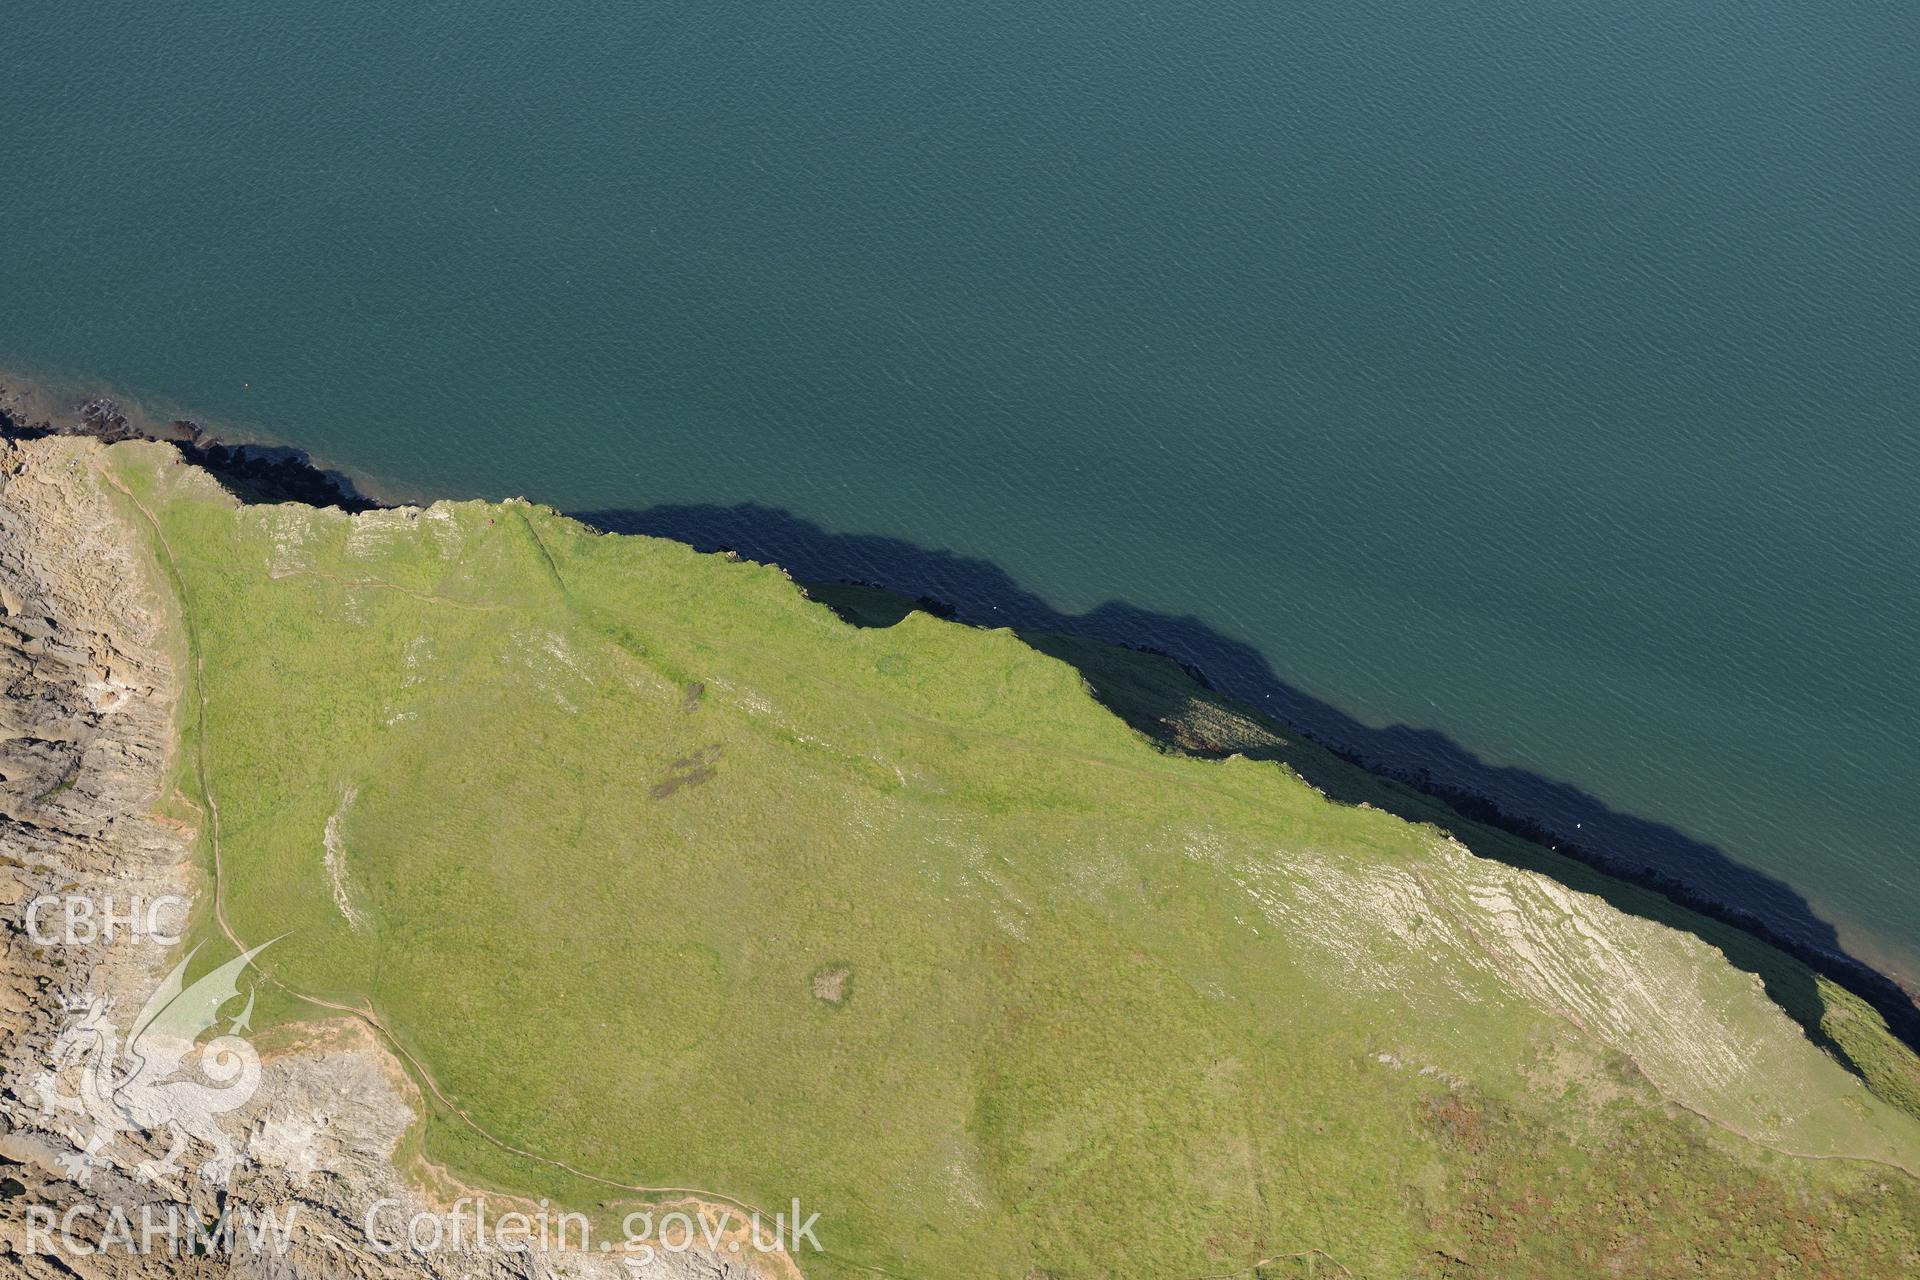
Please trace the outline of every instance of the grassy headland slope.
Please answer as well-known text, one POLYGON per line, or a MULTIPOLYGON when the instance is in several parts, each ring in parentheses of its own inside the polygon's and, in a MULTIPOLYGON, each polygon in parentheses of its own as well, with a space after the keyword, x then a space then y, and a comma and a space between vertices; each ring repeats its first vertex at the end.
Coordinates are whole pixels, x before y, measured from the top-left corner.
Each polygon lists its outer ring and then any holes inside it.
MULTIPOLYGON (((1750 974, 1705 940, 1469 849, 1438 828, 1327 798, 1283 761, 1163 751, 1093 697, 1078 669, 1015 638, 910 613, 888 627, 854 627, 773 570, 654 539, 607 536, 533 505, 468 502, 364 513, 240 504, 165 447, 120 444, 97 455, 149 525, 180 602, 195 680, 180 786, 216 823, 224 923, 249 944, 282 934, 268 968, 298 992, 372 1011, 453 1104, 427 1117, 425 1151, 470 1181, 593 1205, 638 1198, 606 1184, 682 1187, 818 1211, 829 1256, 799 1255, 810 1276, 1199 1276, 1251 1269, 1359 1275, 1906 1275, 1920 1248, 1920 1125, 1816 1047, 1750 974)), ((1114 668, 1129 707, 1148 707, 1165 670, 1114 668)), ((1892 1082, 1911 1062, 1872 1032, 1892 1082)))

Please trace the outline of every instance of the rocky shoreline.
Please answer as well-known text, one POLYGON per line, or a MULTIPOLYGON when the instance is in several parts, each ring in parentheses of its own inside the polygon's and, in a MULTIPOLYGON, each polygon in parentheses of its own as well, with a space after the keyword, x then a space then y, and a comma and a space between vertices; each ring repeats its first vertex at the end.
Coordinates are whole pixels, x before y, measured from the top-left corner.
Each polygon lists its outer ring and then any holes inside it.
POLYGON ((323 471, 297 451, 222 442, 193 419, 173 419, 163 429, 150 430, 134 425, 126 411, 111 398, 100 396, 84 399, 65 414, 34 413, 26 397, 0 383, 0 437, 20 440, 56 437, 86 437, 109 443, 132 440, 155 441, 173 446, 188 461, 209 471, 246 501, 291 502, 362 512, 382 505, 357 493, 342 477, 323 471))

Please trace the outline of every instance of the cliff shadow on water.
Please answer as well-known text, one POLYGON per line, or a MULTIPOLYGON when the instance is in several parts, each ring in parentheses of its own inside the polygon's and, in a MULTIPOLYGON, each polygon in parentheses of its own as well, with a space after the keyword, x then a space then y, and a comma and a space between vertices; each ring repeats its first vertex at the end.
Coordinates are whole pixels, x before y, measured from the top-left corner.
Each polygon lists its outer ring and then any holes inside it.
MULTIPOLYGON (((578 513, 580 518, 607 531, 651 534, 780 565, 799 581, 880 586, 901 597, 894 616, 913 606, 970 624, 1011 627, 1036 646, 1081 668, 1099 697, 1110 672, 1091 669, 1086 648, 1060 644, 1053 637, 1076 637, 1160 655, 1182 666, 1203 689, 1236 700, 1316 747, 1313 753, 1242 747, 1244 754, 1285 760, 1334 799, 1389 809, 1403 817, 1457 828, 1475 852, 1551 876, 1573 889, 1601 896, 1618 909, 1695 934, 1761 979, 1770 996, 1809 1036, 1859 1075, 1867 1074, 1829 1034, 1827 999, 1807 967, 1822 973, 1870 1003, 1909 1047, 1920 1053, 1920 1006, 1897 981, 1847 953, 1835 930, 1795 889, 1670 826, 1616 810, 1572 784, 1520 768, 1490 764, 1438 731, 1407 726, 1370 727, 1279 677, 1264 654, 1190 616, 1172 616, 1113 600, 1081 615, 1061 614, 993 563, 878 535, 831 533, 784 510, 749 504, 737 506, 675 505, 578 513), (1781 963, 1780 950, 1804 963, 1781 963)), ((886 615, 856 620, 885 624, 886 615)))
MULTIPOLYGON (((1186 671, 1177 686, 1219 703, 1231 720, 1244 705, 1273 729, 1230 746, 1244 755, 1285 761, 1334 800, 1369 805, 1459 831, 1474 852, 1553 877, 1574 890, 1598 895, 1620 910, 1692 933, 1761 980, 1770 997, 1818 1044, 1857 1074, 1883 1087, 1890 1076, 1861 1062, 1831 1036, 1828 1000, 1809 969, 1822 973, 1873 1006, 1905 1045, 1920 1054, 1920 1006, 1897 981, 1846 952, 1835 930, 1791 887, 1672 827, 1613 809, 1577 787, 1524 769, 1489 764, 1438 731, 1402 726, 1370 727, 1280 678, 1262 653, 1190 616, 1173 616, 1114 600, 1078 616, 1060 613, 993 563, 878 535, 833 534, 782 509, 747 506, 672 505, 575 513, 582 521, 611 532, 644 533, 780 565, 801 582, 871 585, 867 609, 838 611, 861 625, 887 625, 915 607, 970 624, 1012 628, 1036 647, 1079 668, 1099 698, 1128 721, 1159 736, 1166 682, 1147 679, 1157 690, 1123 704, 1115 689, 1145 686, 1131 673, 1118 675, 1111 655, 1128 650, 1158 655, 1186 671)), ((159 439, 206 469, 243 502, 305 502, 357 511, 381 505, 361 495, 346 476, 317 468, 298 450, 222 443, 185 418, 156 429, 131 423, 115 402, 98 397, 56 414, 33 413, 25 396, 0 385, 0 438, 82 434, 106 440, 159 439)), ((1920 1081, 1905 1065, 1895 1069, 1906 1108, 1920 1116, 1920 1081)), ((1218 754, 1203 736, 1176 745, 1218 754)))
POLYGON ((139 420, 116 400, 103 396, 88 397, 69 408, 50 408, 33 389, 0 382, 0 438, 32 439, 58 435, 92 437, 108 443, 130 440, 151 440, 173 446, 186 459, 213 474, 231 492, 245 502, 295 502, 354 511, 371 510, 381 505, 361 494, 345 474, 317 467, 302 450, 279 446, 225 442, 207 432, 198 421, 182 417, 162 423, 139 420))

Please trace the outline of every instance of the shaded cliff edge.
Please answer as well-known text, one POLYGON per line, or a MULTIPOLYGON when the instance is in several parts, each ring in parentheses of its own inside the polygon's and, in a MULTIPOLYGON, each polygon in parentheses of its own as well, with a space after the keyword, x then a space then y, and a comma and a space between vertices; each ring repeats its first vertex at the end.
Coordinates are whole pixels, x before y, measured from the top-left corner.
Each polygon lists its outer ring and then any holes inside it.
MULTIPOLYGON (((1812 1040, 1862 1078, 1882 1097, 1920 1118, 1920 1003, 1899 982, 1850 956, 1808 944, 1773 927, 1743 905, 1710 899, 1677 878, 1569 840, 1528 816, 1430 776, 1385 769, 1367 758, 1280 722, 1215 689, 1205 673, 1150 648, 1132 649, 1084 637, 1021 631, 1030 644, 1079 668, 1102 701, 1136 728, 1169 748, 1214 755, 1234 752, 1284 761, 1334 799, 1373 806, 1458 834, 1480 853, 1544 874, 1629 912, 1699 936, 1722 951, 1735 966, 1760 977, 1769 994, 1812 1040)), ((290 502, 362 512, 381 505, 360 494, 346 477, 319 468, 298 451, 222 442, 188 418, 153 427, 138 423, 111 398, 88 398, 64 412, 47 412, 29 394, 0 385, 0 437, 24 439, 76 436, 106 441, 145 439, 168 443, 246 502, 290 502)), ((886 625, 912 608, 951 618, 956 610, 925 595, 911 600, 883 585, 842 582, 815 586, 816 595, 838 594, 843 618, 868 625, 886 625)))

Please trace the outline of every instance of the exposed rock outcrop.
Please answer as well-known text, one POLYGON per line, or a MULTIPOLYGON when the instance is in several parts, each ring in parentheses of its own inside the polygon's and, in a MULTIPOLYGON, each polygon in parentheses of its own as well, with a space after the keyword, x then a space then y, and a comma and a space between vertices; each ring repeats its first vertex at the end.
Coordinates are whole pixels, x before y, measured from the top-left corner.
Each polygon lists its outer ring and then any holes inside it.
POLYGON ((571 1253, 380 1250, 367 1236, 367 1214, 377 1201, 393 1202, 382 1221, 404 1223, 412 1212, 446 1212, 394 1168, 394 1153, 417 1113, 413 1085, 372 1031, 357 1023, 332 1023, 260 1064, 258 1091, 210 1121, 241 1159, 229 1181, 201 1177, 215 1151, 198 1136, 181 1140, 178 1168, 166 1167, 174 1133, 164 1124, 101 1129, 91 1101, 64 1087, 74 1029, 91 1018, 122 1030, 178 961, 177 949, 133 930, 178 931, 189 899, 205 904, 207 889, 190 856, 197 836, 192 803, 169 789, 186 684, 168 597, 134 509, 102 473, 100 440, 51 434, 0 441, 0 907, 6 921, 0 977, 0 1275, 31 1277, 245 1276, 318 1278, 644 1276, 670 1280, 749 1276, 741 1261, 699 1251, 659 1254, 653 1266, 633 1271, 615 1257, 571 1253), (61 908, 27 917, 32 902, 86 900, 95 910, 69 944, 61 908), (221 1221, 236 1223, 235 1241, 198 1254, 173 1245, 221 1221), (110 943, 98 937, 103 906, 124 917, 110 943), (253 1228, 286 1225, 253 1248, 253 1228))

